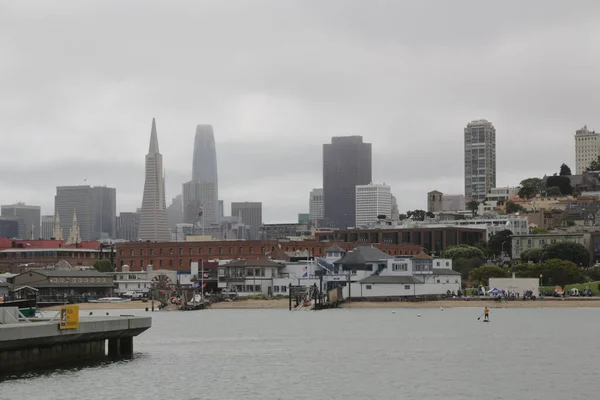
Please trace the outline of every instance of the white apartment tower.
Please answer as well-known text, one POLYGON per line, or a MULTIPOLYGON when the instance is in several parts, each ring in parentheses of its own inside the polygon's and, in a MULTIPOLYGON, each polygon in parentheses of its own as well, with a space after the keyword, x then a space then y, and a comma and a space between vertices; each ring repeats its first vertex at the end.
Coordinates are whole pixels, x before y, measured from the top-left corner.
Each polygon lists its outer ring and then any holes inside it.
POLYGON ((156 125, 154 118, 152 122, 151 136, 149 150, 145 160, 145 180, 142 204, 140 215, 138 233, 138 239, 144 241, 149 241, 166 242, 171 240, 167 219, 165 193, 165 185, 163 169, 163 160, 159 150, 156 125))
POLYGON ((464 129, 464 150, 465 192, 466 202, 473 201, 481 202, 485 200, 486 196, 490 189, 496 187, 496 132, 494 127, 491 122, 482 119, 470 122, 464 129))
POLYGON ((368 226, 376 223, 378 215, 385 215, 387 218, 391 218, 392 210, 392 203, 391 186, 384 184, 371 184, 365 185, 356 185, 356 227, 368 226))
POLYGON ((309 202, 309 220, 312 222, 324 219, 324 203, 323 188, 317 188, 310 191, 310 195, 309 202))
POLYGON ((575 138, 576 160, 576 170, 575 174, 579 175, 586 171, 592 161, 595 161, 600 155, 600 134, 589 130, 586 125, 582 129, 576 130, 575 138))

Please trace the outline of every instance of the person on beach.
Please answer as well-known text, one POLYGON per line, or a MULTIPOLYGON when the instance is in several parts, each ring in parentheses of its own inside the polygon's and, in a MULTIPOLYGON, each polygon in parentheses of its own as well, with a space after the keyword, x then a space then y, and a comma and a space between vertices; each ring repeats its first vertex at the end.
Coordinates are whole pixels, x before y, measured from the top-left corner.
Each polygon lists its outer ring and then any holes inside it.
POLYGON ((489 310, 486 305, 486 307, 484 309, 484 319, 485 321, 489 321, 489 310))

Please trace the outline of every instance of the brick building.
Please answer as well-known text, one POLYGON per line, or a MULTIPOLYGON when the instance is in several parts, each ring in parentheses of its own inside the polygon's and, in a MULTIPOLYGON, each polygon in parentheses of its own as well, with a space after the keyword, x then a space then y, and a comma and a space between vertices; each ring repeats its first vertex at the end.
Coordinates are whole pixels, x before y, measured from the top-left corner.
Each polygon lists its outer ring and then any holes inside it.
MULTIPOLYGON (((132 242, 116 244, 116 265, 119 269, 124 265, 129 265, 132 271, 138 271, 150 264, 155 268, 174 270, 189 270, 193 261, 198 262, 202 259, 205 264, 210 260, 255 259, 268 257, 270 253, 287 252, 307 252, 311 257, 325 257, 325 249, 335 244, 330 242, 306 241, 291 241, 287 242, 270 240, 257 240, 255 241, 214 241, 192 242, 132 242)), ((374 244, 374 246, 391 255, 416 255, 422 250, 421 246, 413 244, 374 244)), ((337 245, 346 250, 350 250, 356 247, 356 243, 340 243, 337 245)))
POLYGON ((455 227, 446 226, 446 227, 393 228, 379 229, 349 229, 329 231, 319 231, 315 232, 316 239, 320 241, 329 241, 364 244, 376 243, 380 243, 385 246, 395 245, 399 246, 404 245, 416 245, 423 248, 429 252, 439 252, 444 250, 448 247, 463 244, 474 245, 480 242, 485 242, 486 234, 486 229, 455 227))

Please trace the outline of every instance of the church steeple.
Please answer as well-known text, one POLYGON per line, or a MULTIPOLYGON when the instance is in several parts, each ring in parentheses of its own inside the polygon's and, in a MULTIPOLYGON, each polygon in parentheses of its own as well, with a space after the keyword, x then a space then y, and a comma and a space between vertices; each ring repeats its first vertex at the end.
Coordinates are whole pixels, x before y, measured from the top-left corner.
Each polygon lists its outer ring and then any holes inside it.
POLYGON ((152 122, 151 135, 149 149, 149 153, 147 154, 157 154, 159 153, 159 149, 157 133, 155 119, 153 118, 152 122))
POLYGON ((53 234, 53 238, 56 240, 64 240, 63 235, 62 229, 60 225, 60 219, 58 213, 57 213, 55 217, 53 234))
POLYGON ((66 245, 70 245, 80 243, 81 241, 80 233, 77 218, 76 211, 74 210, 72 226, 70 232, 69 237, 66 243, 66 245))

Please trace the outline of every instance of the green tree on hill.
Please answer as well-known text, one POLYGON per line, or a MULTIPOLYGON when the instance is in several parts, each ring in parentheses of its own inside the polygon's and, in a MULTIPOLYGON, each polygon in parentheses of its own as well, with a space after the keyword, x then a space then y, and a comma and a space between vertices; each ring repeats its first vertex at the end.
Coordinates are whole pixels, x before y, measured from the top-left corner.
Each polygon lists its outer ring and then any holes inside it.
POLYGON ((577 265, 588 267, 590 260, 590 255, 588 249, 580 243, 572 242, 561 242, 557 243, 551 244, 544 248, 542 260, 557 259, 573 262, 577 265))
POLYGON ((559 176, 568 176, 572 175, 570 167, 567 164, 563 163, 560 168, 559 176))
POLYGON ((502 267, 496 266, 481 266, 473 269, 469 274, 469 281, 473 284, 477 284, 487 286, 490 278, 503 278, 508 276, 508 271, 502 267))
POLYGON ((565 176, 552 176, 548 177, 546 183, 547 187, 558 187, 562 195, 570 195, 573 193, 573 189, 571 185, 569 177, 565 176))
POLYGON ((496 234, 491 237, 488 241, 488 248, 490 249, 490 253, 494 255, 501 255, 502 251, 503 251, 510 256, 512 253, 512 244, 511 235, 513 234, 511 230, 502 230, 496 234))
POLYGON ((523 212, 526 210, 520 204, 509 201, 507 201, 506 204, 506 213, 509 214, 513 214, 519 212, 523 212))
POLYGON ((542 180, 539 178, 528 178, 520 182, 518 194, 520 198, 529 199, 534 197, 540 193, 542 180))
POLYGON ((448 258, 453 260, 453 269, 458 272, 460 272, 464 280, 467 280, 470 272, 475 268, 482 265, 487 257, 484 251, 478 247, 462 244, 464 245, 453 246, 449 247, 441 253, 441 258, 448 258))
POLYGON ((524 251, 520 256, 520 257, 523 262, 527 262, 532 261, 530 262, 536 263, 540 262, 543 256, 543 249, 539 248, 534 248, 524 251))
POLYGON ((93 268, 100 272, 114 272, 114 268, 112 264, 109 260, 105 259, 94 261, 93 268))

